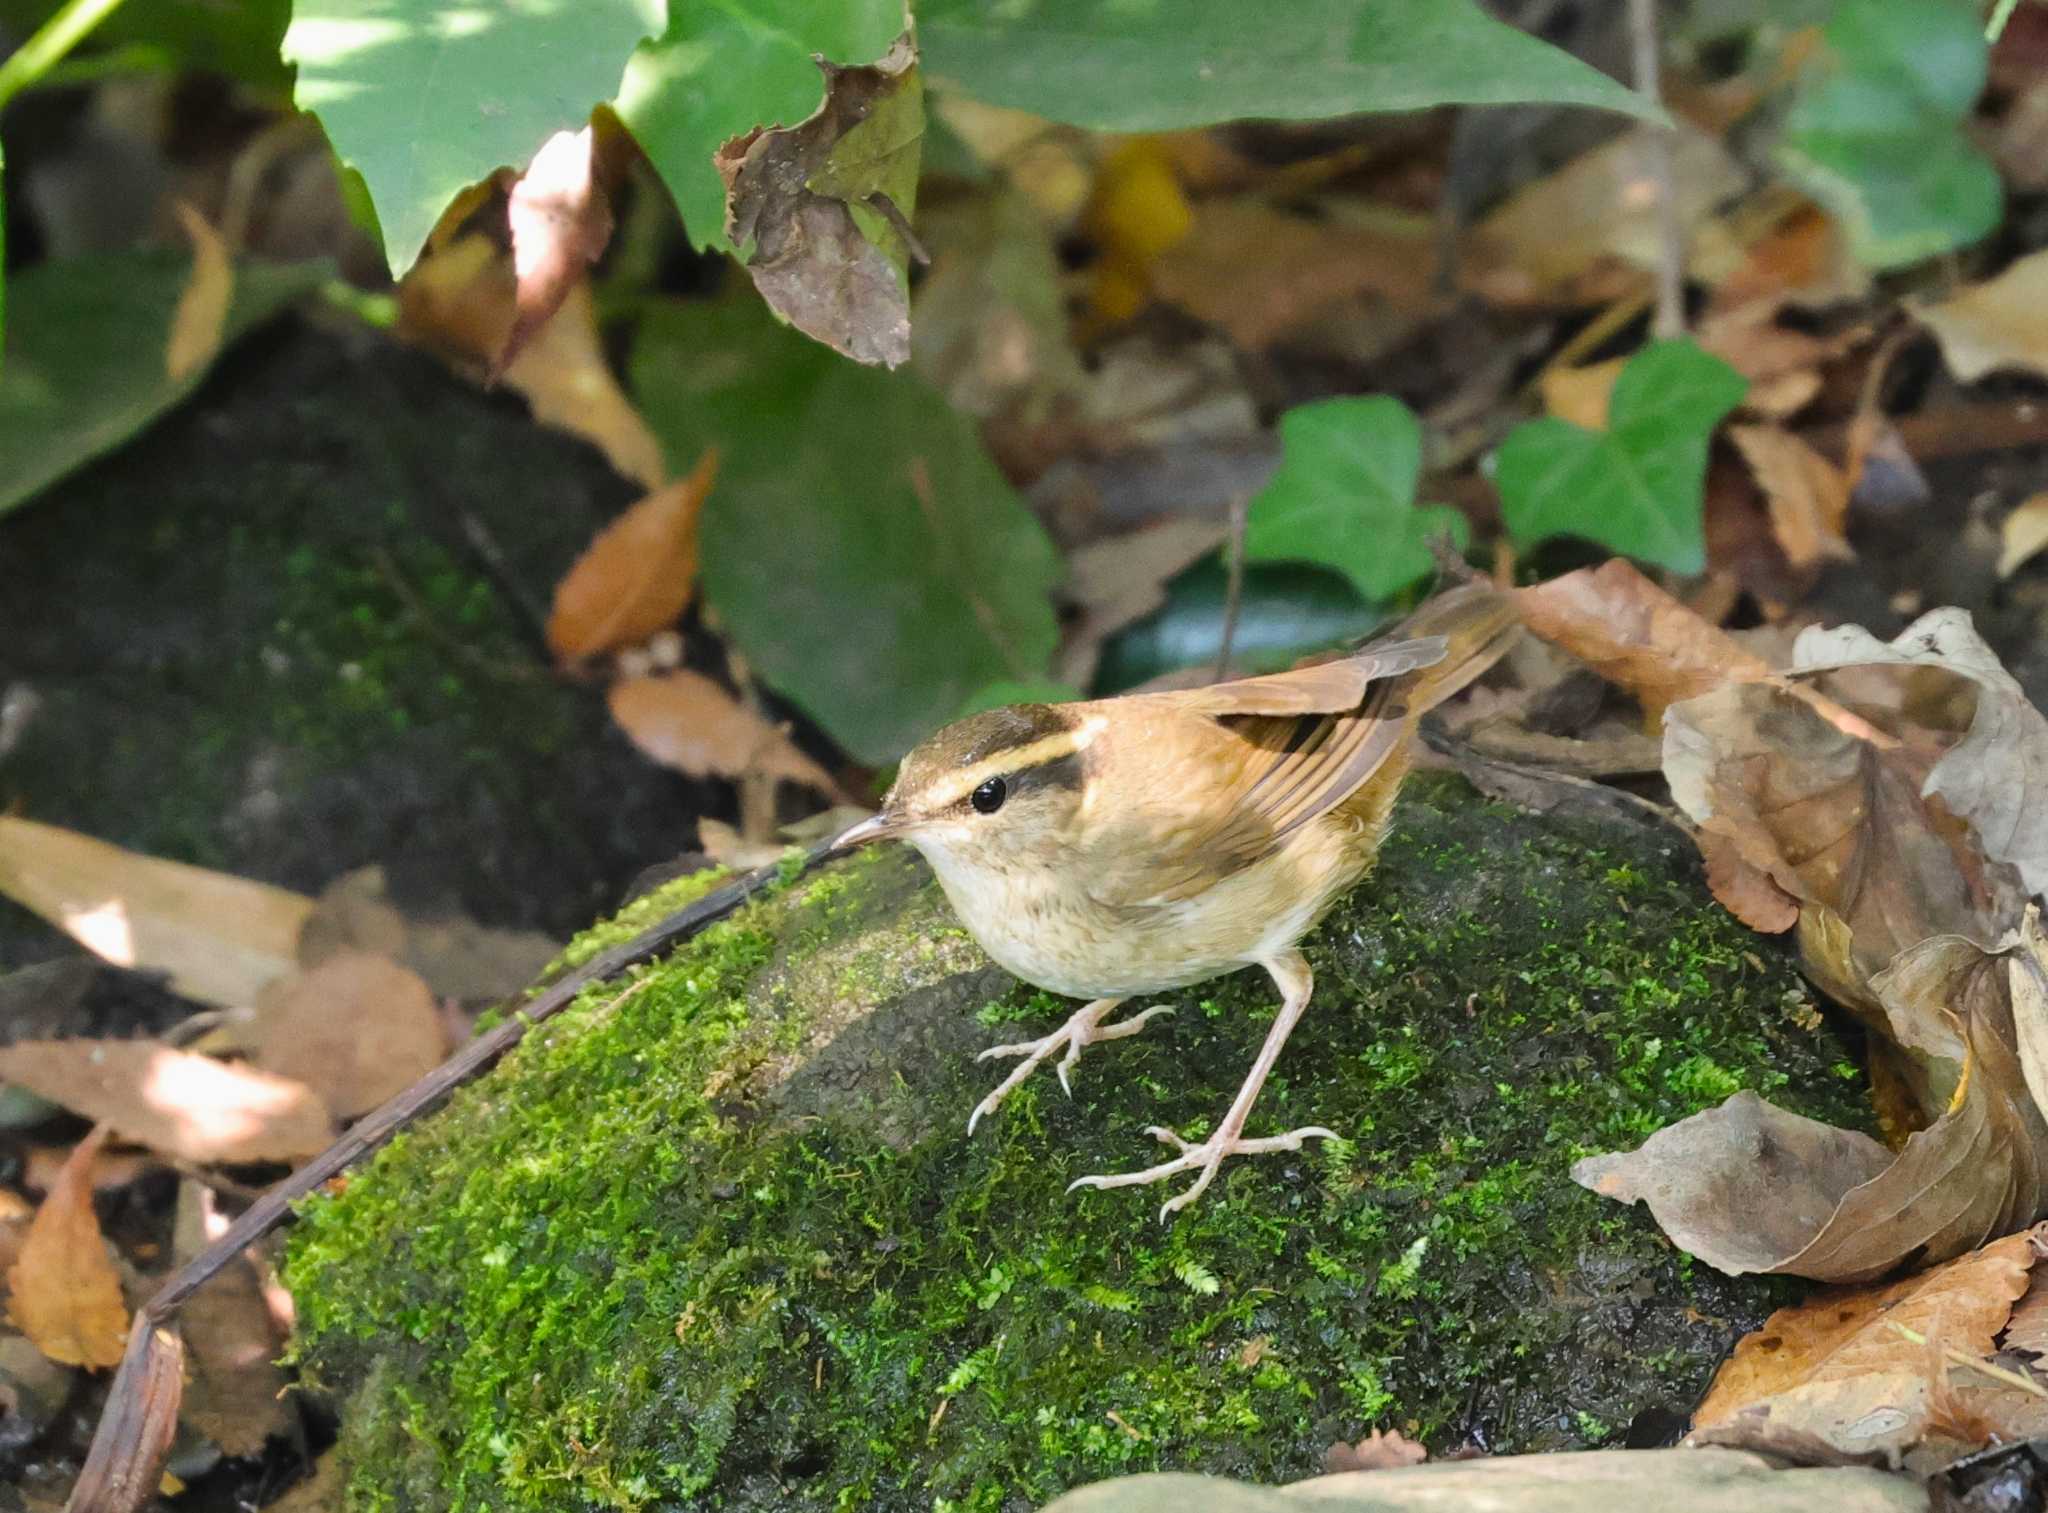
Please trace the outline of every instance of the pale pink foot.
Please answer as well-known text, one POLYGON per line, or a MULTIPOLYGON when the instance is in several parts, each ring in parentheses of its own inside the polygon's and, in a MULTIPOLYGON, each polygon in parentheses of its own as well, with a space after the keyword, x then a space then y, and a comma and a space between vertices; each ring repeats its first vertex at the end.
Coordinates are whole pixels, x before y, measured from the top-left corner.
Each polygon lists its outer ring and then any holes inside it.
POLYGON ((1125 1000, 1119 999, 1095 1000, 1074 1013, 1059 1029, 1039 1039, 991 1047, 980 1053, 976 1060, 1013 1056, 1025 1058, 1006 1078, 979 1103, 969 1118, 968 1131, 971 1135, 980 1118, 994 1111, 1009 1093, 1029 1077, 1048 1057, 1065 1046, 1066 1052, 1055 1068, 1062 1087, 1071 1097, 1070 1074, 1085 1046, 1137 1034, 1152 1017, 1173 1012, 1171 1005, 1152 1006, 1129 1019, 1106 1027, 1099 1022, 1125 1000))
POLYGON ((1150 1184, 1191 1170, 1201 1173, 1187 1190, 1163 1203, 1160 1213, 1161 1223, 1199 1197, 1213 1180, 1223 1161, 1231 1156, 1301 1150, 1306 1138, 1336 1138, 1335 1131, 1319 1126, 1302 1127, 1277 1136, 1248 1139, 1226 1136, 1222 1130, 1199 1144, 1188 1142, 1170 1129, 1152 1125, 1147 1132, 1181 1152, 1176 1158, 1140 1171, 1114 1175, 1086 1175, 1070 1184, 1068 1191, 1083 1187, 1102 1189, 1150 1184))
POLYGON ((1094 1175, 1079 1178, 1068 1188, 1110 1188, 1148 1184, 1188 1171, 1200 1172, 1191 1188, 1164 1203, 1159 1214, 1162 1222, 1200 1196, 1212 1182, 1221 1163, 1230 1156, 1299 1150, 1306 1138, 1336 1138, 1334 1131, 1318 1126, 1304 1127, 1276 1136, 1245 1140, 1242 1134, 1248 1115, 1294 1025, 1298 1022, 1312 992, 1312 973, 1300 951, 1289 948, 1261 961, 1283 993, 1283 1003, 1254 1064, 1214 1135, 1199 1144, 1190 1143, 1165 1127, 1151 1126, 1149 1132, 1181 1153, 1173 1159, 1138 1172, 1108 1176, 1094 1175))

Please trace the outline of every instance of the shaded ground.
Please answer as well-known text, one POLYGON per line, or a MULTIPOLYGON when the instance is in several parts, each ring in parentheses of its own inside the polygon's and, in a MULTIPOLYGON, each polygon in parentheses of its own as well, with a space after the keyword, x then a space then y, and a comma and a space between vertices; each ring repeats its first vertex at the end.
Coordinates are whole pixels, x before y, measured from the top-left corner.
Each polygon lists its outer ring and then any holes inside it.
MULTIPOLYGON (((661 771, 634 752, 606 717, 600 691, 559 680, 545 661, 537 629, 552 584, 633 492, 592 450, 532 423, 519 401, 484 396, 428 359, 367 330, 287 319, 234 352, 196 400, 8 521, 0 568, 1 794, 27 814, 143 850, 315 892, 346 869, 380 862, 400 902, 566 935, 615 902, 626 878, 688 846, 698 812, 729 812, 730 793, 661 771)), ((65 952, 60 936, 0 901, 0 962, 65 952)))

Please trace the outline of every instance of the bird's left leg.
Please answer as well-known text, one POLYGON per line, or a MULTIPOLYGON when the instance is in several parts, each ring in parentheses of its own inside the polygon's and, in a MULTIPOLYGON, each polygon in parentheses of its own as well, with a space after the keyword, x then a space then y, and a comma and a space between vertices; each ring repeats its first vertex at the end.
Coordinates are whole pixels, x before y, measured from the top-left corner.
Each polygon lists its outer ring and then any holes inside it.
POLYGON ((1249 1139, 1241 1138, 1246 1119, 1289 1035, 1305 1009, 1312 990, 1312 972, 1300 951, 1289 949, 1261 962, 1283 993, 1283 1003, 1254 1064, 1219 1127, 1207 1140, 1192 1144, 1165 1127, 1153 1126, 1147 1132, 1181 1152, 1176 1158, 1138 1172, 1108 1176, 1085 1176, 1070 1184, 1069 1191, 1080 1187, 1109 1188, 1148 1184, 1188 1171, 1200 1172, 1192 1186, 1161 1206, 1161 1221, 1192 1202, 1208 1187, 1227 1156, 1299 1150, 1306 1138, 1335 1138, 1335 1132, 1320 1126, 1302 1127, 1277 1136, 1249 1139))
POLYGON ((1071 1096, 1069 1076, 1085 1046, 1137 1034, 1151 1018, 1174 1012, 1169 1005, 1154 1005, 1123 1021, 1106 1027, 1100 1022, 1125 1001, 1119 997, 1094 1000, 1075 1012, 1058 1030, 1037 1040, 994 1046, 980 1052, 977 1061, 1013 1055, 1024 1059, 972 1112, 968 1126, 970 1136, 979 1120, 991 1112, 1057 1050, 1066 1049, 1056 1069, 1063 1090, 1071 1096))

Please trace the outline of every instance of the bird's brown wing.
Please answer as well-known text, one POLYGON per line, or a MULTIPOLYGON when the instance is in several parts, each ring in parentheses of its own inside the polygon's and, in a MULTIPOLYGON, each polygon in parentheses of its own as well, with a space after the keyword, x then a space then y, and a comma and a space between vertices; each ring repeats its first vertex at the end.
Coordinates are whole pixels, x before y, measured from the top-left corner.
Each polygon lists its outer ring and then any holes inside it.
MULTIPOLYGON (((1098 897, 1134 905, 1168 903, 1194 895, 1210 882, 1268 856, 1298 829, 1349 799, 1400 746, 1417 715, 1475 678, 1498 659, 1519 629, 1510 600, 1482 585, 1471 585, 1426 604, 1409 625, 1444 633, 1374 645, 1346 658, 1316 666, 1189 691, 1146 696, 1169 722, 1175 714, 1206 717, 1185 737, 1197 748, 1188 755, 1224 782, 1203 796, 1202 812, 1177 821, 1169 814, 1147 816, 1146 828, 1160 844, 1115 847, 1118 863, 1098 877, 1098 897)), ((1183 797, 1166 791, 1158 799, 1168 811, 1183 797)))
POLYGON ((1442 635, 1428 638, 1378 644, 1336 660, 1265 676, 1240 679, 1189 690, 1137 696, 1160 706, 1211 716, 1274 716, 1342 713, 1358 709, 1371 682, 1437 663, 1444 658, 1449 644, 1442 635))

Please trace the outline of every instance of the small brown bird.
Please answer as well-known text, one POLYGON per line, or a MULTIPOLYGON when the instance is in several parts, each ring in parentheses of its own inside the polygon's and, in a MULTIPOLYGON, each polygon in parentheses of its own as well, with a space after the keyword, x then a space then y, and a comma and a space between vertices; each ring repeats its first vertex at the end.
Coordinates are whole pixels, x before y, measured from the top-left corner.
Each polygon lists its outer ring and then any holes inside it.
POLYGON ((1256 1139, 1242 1133, 1253 1104, 1312 993, 1311 969, 1296 945, 1334 901, 1371 868, 1424 711, 1471 683, 1506 652, 1520 626, 1507 595, 1471 582, 1430 600, 1390 638, 1318 665, 1186 691, 1151 693, 1055 706, 1031 703, 977 714, 940 729, 907 756, 879 814, 840 835, 839 846, 900 837, 927 857, 959 918, 997 963, 1032 985, 1090 1001, 1050 1035, 983 1051, 1020 1062, 971 1114, 968 1130, 1055 1053, 1062 1087, 1085 1046, 1132 1035, 1170 1008, 1156 1005, 1117 1023, 1104 1023, 1126 998, 1190 985, 1255 963, 1267 969, 1284 1002, 1242 1087, 1212 1135, 1195 1143, 1157 1125, 1149 1131, 1178 1154, 1140 1172, 1079 1178, 1071 1187, 1121 1188, 1195 1171, 1194 1184, 1162 1206, 1161 1220, 1202 1194, 1227 1156, 1289 1150, 1334 1132, 1316 1125, 1256 1139))

